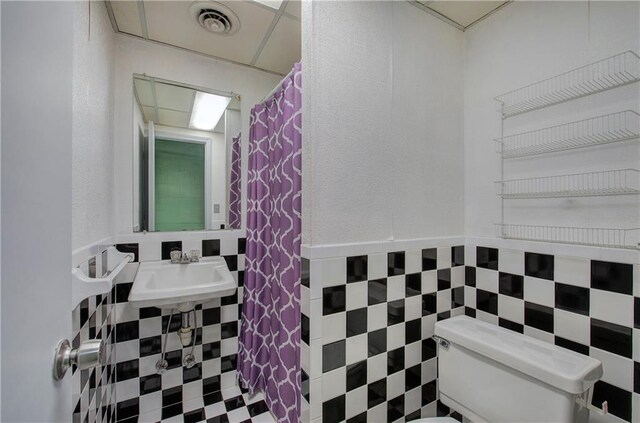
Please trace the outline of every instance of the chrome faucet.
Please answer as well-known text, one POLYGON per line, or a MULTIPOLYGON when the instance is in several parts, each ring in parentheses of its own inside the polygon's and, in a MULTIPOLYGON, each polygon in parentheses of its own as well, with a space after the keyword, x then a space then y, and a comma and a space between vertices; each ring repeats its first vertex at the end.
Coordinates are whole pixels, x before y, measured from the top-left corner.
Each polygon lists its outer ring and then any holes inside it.
POLYGON ((190 263, 199 262, 200 253, 199 250, 192 250, 188 252, 182 252, 178 250, 175 250, 170 252, 171 263, 187 264, 190 263))

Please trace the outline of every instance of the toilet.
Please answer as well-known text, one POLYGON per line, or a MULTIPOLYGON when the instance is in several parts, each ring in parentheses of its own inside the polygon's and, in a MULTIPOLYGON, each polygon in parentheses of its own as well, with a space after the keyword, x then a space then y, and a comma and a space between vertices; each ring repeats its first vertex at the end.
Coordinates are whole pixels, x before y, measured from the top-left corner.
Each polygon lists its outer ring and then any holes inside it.
MULTIPOLYGON (((523 422, 586 423, 590 421, 590 405, 593 387, 603 374, 601 361, 467 316, 459 316, 435 323, 434 338, 438 345, 438 387, 440 401, 472 422, 523 422)), ((423 423, 444 423, 457 421, 447 417, 414 420, 423 423)))

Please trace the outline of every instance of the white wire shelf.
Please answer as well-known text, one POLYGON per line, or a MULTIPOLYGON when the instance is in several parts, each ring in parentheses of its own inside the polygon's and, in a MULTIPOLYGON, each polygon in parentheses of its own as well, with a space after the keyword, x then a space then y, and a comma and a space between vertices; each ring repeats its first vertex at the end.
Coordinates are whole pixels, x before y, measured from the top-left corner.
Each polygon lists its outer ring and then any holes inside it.
POLYGON ((636 169, 621 169, 615 170, 581 173, 542 177, 538 177, 508 180, 496 182, 497 194, 506 199, 569 197, 618 195, 640 194, 640 171, 636 169))
POLYGON ((557 243, 605 247, 609 248, 640 249, 640 228, 626 229, 600 228, 561 227, 506 224, 496 224, 496 235, 502 238, 557 243))
POLYGON ((508 117, 582 97, 624 85, 640 80, 640 56, 631 50, 595 62, 509 92, 494 98, 498 104, 498 110, 502 112, 503 117, 508 117))
POLYGON ((511 135, 495 139, 497 150, 506 159, 529 156, 580 148, 640 138, 640 114, 631 110, 627 110, 532 131, 511 135))

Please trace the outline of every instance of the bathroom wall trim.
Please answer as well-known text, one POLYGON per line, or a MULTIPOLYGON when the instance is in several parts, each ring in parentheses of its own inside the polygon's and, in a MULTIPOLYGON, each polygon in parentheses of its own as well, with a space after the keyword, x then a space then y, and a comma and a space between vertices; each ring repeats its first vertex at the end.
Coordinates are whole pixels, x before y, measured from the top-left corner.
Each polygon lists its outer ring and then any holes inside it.
POLYGON ((72 267, 78 266, 93 257, 100 254, 109 247, 115 244, 148 241, 160 242, 164 241, 183 240, 185 241, 207 239, 225 239, 242 238, 245 234, 245 230, 241 229, 235 229, 231 230, 209 231, 187 231, 165 232, 144 232, 118 235, 114 237, 106 237, 96 242, 77 249, 72 252, 72 267))
POLYGON ((318 245, 311 246, 307 245, 302 245, 301 250, 301 256, 311 260, 336 257, 368 254, 385 253, 402 250, 410 250, 439 247, 450 247, 460 245, 464 245, 466 238, 461 236, 455 237, 442 237, 396 240, 391 240, 375 242, 350 243, 340 244, 318 245))
POLYGON ((317 259, 366 254, 384 253, 401 250, 407 250, 437 247, 447 247, 459 245, 483 245, 488 247, 529 251, 534 251, 544 254, 559 255, 602 260, 633 263, 640 262, 640 251, 634 250, 595 247, 567 244, 504 239, 499 238, 459 236, 455 237, 442 237, 357 243, 353 243, 322 245, 302 245, 301 256, 312 260, 317 259))
POLYGON ((542 242, 483 237, 466 237, 466 245, 480 245, 488 247, 528 251, 536 251, 537 253, 584 258, 599 260, 632 263, 636 263, 640 262, 640 251, 633 250, 595 247, 569 244, 542 242))
MULTIPOLYGON (((477 237, 443 237, 358 243, 323 245, 311 246, 302 244, 301 255, 309 259, 318 259, 345 256, 356 254, 370 254, 391 252, 397 250, 409 250, 413 249, 471 244, 497 248, 504 248, 518 250, 534 250, 543 254, 561 255, 610 261, 629 262, 640 262, 640 252, 635 250, 605 248, 555 243, 503 239, 499 238, 477 237)), ((72 254, 72 263, 74 267, 105 250, 108 246, 118 243, 149 241, 198 240, 205 238, 225 239, 243 237, 246 232, 241 229, 236 230, 171 232, 153 232, 126 234, 106 238, 76 250, 72 254)))
POLYGON ((143 232, 128 234, 121 234, 116 236, 115 243, 123 243, 149 241, 161 241, 184 240, 219 239, 227 239, 244 237, 245 233, 245 229, 229 229, 231 230, 207 231, 185 231, 163 232, 143 232))

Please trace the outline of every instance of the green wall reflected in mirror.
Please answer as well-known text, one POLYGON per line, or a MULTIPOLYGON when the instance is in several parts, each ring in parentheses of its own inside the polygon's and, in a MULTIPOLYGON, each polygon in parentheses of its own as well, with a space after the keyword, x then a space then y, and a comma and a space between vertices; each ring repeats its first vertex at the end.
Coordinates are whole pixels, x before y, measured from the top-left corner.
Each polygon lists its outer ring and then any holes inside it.
POLYGON ((155 151, 155 230, 160 231, 199 230, 205 229, 205 186, 204 182, 205 172, 205 144, 176 141, 156 138, 155 151))

